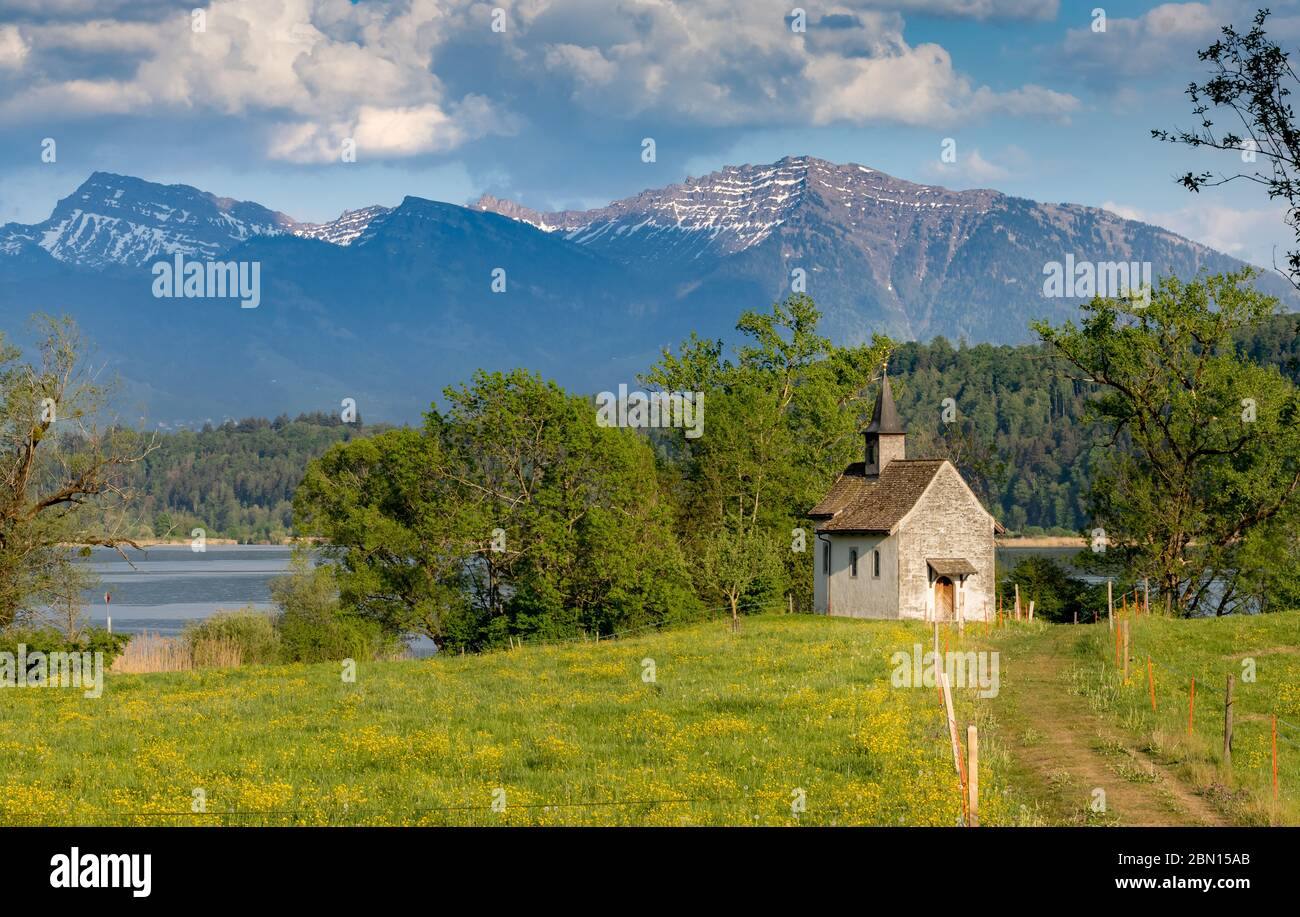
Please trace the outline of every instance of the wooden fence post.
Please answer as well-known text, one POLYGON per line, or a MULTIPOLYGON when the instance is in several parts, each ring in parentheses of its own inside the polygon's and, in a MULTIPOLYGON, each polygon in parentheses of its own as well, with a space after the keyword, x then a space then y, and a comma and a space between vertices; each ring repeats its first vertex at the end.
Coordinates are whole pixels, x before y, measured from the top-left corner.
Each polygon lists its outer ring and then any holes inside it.
POLYGON ((1278 799, 1279 792, 1278 775, 1277 729, 1277 718, 1275 713, 1271 716, 1272 722, 1272 762, 1273 784, 1273 792, 1275 803, 1278 799))
POLYGON ((950 687, 948 683, 946 671, 938 671, 937 677, 944 706, 954 761, 955 770, 959 780, 959 787, 962 791, 960 803, 965 814, 967 799, 965 793, 967 783, 964 763, 962 759, 958 731, 953 712, 950 687))
POLYGON ((1028 610, 1028 620, 1031 621, 1034 619, 1034 615, 1035 601, 1030 599, 1028 610))
POLYGON ((1235 680, 1233 674, 1228 674, 1226 680, 1225 711, 1225 717, 1223 755, 1224 766, 1230 771, 1232 766, 1232 754, 1231 749, 1233 729, 1233 700, 1235 680))
POLYGON ((1127 618, 1122 621, 1123 639, 1123 656, 1122 660, 1123 670, 1123 683, 1127 686, 1129 679, 1130 622, 1127 618))
POLYGON ((1017 621, 1020 620, 1021 614, 1020 593, 1018 584, 1015 584, 1015 617, 1017 621))
POLYGON ((977 727, 973 724, 968 726, 968 741, 967 745, 968 759, 968 807, 969 815, 968 826, 973 827, 979 827, 978 807, 979 765, 978 736, 977 727))
POLYGON ((1108 625, 1111 630, 1114 630, 1113 613, 1113 581, 1108 578, 1107 585, 1108 609, 1108 625))

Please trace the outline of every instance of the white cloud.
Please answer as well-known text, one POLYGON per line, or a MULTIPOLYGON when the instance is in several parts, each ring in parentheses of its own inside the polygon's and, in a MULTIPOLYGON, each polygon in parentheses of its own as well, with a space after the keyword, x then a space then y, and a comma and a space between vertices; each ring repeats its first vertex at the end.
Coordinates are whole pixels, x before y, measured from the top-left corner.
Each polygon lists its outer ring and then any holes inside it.
POLYGON ((958 143, 955 162, 949 163, 938 161, 927 167, 925 171, 938 182, 948 187, 990 187, 1018 175, 1024 176, 1029 158, 1021 148, 1012 146, 1002 151, 998 156, 1006 164, 1001 164, 988 158, 976 147, 967 152, 958 143))
POLYGON ((1296 247, 1296 241, 1284 221, 1285 213, 1281 208, 1267 209, 1239 209, 1200 201, 1194 206, 1165 211, 1150 211, 1108 200, 1101 207, 1125 219, 1136 220, 1165 228, 1209 247, 1265 269, 1271 269, 1274 263, 1285 265, 1287 251, 1296 247))
POLYGON ((65 50, 82 53, 104 53, 133 54, 158 50, 164 38, 155 23, 126 22, 98 19, 93 21, 30 26, 26 28, 32 41, 44 51, 65 50))
POLYGON ((928 14, 985 20, 994 19, 1049 21, 1055 19, 1058 11, 1058 0, 880 0, 880 2, 870 4, 906 12, 919 12, 928 14))
MULTIPOLYGON (((1064 119, 1079 106, 1075 98, 1033 84, 1001 91, 975 83, 955 69, 947 50, 936 44, 908 45, 901 14, 875 9, 876 0, 845 0, 811 12, 806 34, 791 32, 787 0, 631 0, 616 8, 601 0, 530 0, 509 8, 505 33, 491 32, 491 5, 477 0, 402 0, 385 4, 354 4, 344 0, 213 0, 206 9, 206 31, 194 33, 187 9, 151 19, 113 20, 74 0, 52 0, 62 19, 24 26, 30 46, 22 78, 0 102, 0 121, 107 113, 162 117, 213 114, 252 119, 266 137, 268 157, 292 161, 336 160, 344 137, 356 138, 359 157, 387 158, 444 152, 489 134, 509 134, 523 117, 546 117, 529 103, 560 87, 579 118, 628 120, 638 118, 714 127, 896 123, 933 126, 993 115, 1064 119)), ((911 0, 907 9, 974 18, 1037 17, 1055 11, 1055 0, 911 0)), ((24 35, 5 31, 0 42, 24 42, 24 35)))
POLYGON ((558 44, 547 47, 545 54, 545 63, 548 69, 558 72, 567 72, 587 87, 608 85, 617 77, 618 67, 614 62, 606 58, 600 49, 595 47, 584 47, 573 44, 558 44))
MULTIPOLYGON (((1087 19, 1080 27, 1069 30, 1056 56, 1061 64, 1100 83, 1119 84, 1123 79, 1161 76, 1173 69, 1182 74, 1196 64, 1196 53, 1219 37, 1222 26, 1233 24, 1242 32, 1249 29, 1257 7, 1264 5, 1253 0, 1210 0, 1206 2, 1170 2, 1159 5, 1134 18, 1107 17, 1105 32, 1093 32, 1087 19)), ((1297 20, 1275 17, 1269 21, 1268 32, 1272 38, 1285 40, 1297 36, 1297 20)))
POLYGON ((16 26, 10 25, 0 26, 0 69, 13 70, 21 69, 29 52, 29 46, 16 26))
MULTIPOLYGON (((936 44, 909 45, 903 36, 904 21, 898 13, 871 9, 871 1, 836 4, 808 12, 806 33, 793 33, 786 22, 792 5, 778 0, 701 0, 682 2, 665 1, 639 6, 634 28, 592 27, 589 40, 550 46, 541 64, 546 77, 571 80, 573 99, 590 111, 612 116, 663 114, 701 124, 746 126, 856 124, 884 121, 930 126, 994 114, 1064 117, 1079 107, 1074 97, 1029 85, 1003 92, 973 84, 955 69, 947 50, 936 44)), ((545 27, 559 3, 534 19, 534 26, 545 27)), ((989 3, 951 5, 967 6, 992 9, 989 3)), ((1005 10, 1017 4, 994 4, 1005 10)))

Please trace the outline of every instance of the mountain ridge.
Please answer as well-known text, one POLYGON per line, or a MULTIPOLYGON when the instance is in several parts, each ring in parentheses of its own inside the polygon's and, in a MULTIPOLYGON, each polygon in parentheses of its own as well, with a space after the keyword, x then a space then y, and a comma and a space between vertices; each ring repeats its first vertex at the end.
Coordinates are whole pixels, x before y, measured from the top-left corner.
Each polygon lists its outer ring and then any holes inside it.
MULTIPOLYGON (((837 164, 811 157, 786 157, 772 164, 733 166, 586 210, 543 212, 487 195, 468 207, 409 195, 397 205, 355 208, 323 223, 305 223, 256 203, 223 198, 187 185, 164 185, 96 171, 40 224, 0 226, 0 319, 14 329, 35 309, 66 312, 81 320, 142 403, 170 417, 297 413, 361 396, 367 418, 404 421, 417 417, 444 385, 465 380, 478 368, 528 367, 578 391, 601 391, 629 381, 691 333, 732 340, 737 316, 803 289, 823 312, 822 333, 840 343, 863 342, 879 331, 901 339, 1017 343, 1030 339, 1030 320, 1073 318, 1082 299, 1044 296, 1044 266, 1060 260, 1150 262, 1154 276, 1239 269, 1241 262, 1166 230, 1085 205, 1041 203, 988 189, 960 191, 905 181, 856 163, 837 164), (175 256, 251 261, 261 265, 261 307, 247 310, 223 299, 156 299, 151 293, 150 264, 175 256)), ((1295 292, 1276 276, 1256 281, 1294 308, 1295 292)))

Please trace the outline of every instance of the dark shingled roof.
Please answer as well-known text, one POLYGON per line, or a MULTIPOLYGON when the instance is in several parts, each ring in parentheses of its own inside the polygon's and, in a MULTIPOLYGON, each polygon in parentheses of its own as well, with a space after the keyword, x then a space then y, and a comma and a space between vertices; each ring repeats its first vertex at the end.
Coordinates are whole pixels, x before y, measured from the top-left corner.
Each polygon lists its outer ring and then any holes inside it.
POLYGON ((966 558, 927 558, 927 563, 937 576, 958 576, 978 573, 976 569, 966 558))
POLYGON ((810 518, 827 520, 817 527, 819 531, 862 532, 888 532, 911 510, 943 464, 943 460, 923 459, 919 460, 895 460, 888 463, 878 477, 866 477, 862 462, 850 464, 838 478, 825 498, 809 511, 810 518))
POLYGON ((888 375, 884 373, 882 381, 882 385, 877 397, 872 420, 864 432, 888 435, 901 435, 905 433, 902 423, 897 411, 893 397, 888 375))

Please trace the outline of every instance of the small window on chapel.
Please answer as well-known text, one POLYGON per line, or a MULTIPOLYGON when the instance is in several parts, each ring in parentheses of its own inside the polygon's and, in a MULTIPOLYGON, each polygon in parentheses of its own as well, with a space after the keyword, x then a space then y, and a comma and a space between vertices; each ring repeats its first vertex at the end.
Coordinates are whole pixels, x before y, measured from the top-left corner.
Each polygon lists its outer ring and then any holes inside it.
POLYGON ((831 571, 831 546, 829 542, 826 542, 823 547, 823 570, 824 574, 829 575, 831 571))
POLYGON ((880 576, 881 564, 880 551, 875 549, 873 552, 873 578, 879 578, 880 576))
POLYGON ((857 578, 858 573, 858 552, 855 548, 850 551, 850 565, 851 577, 857 578))

